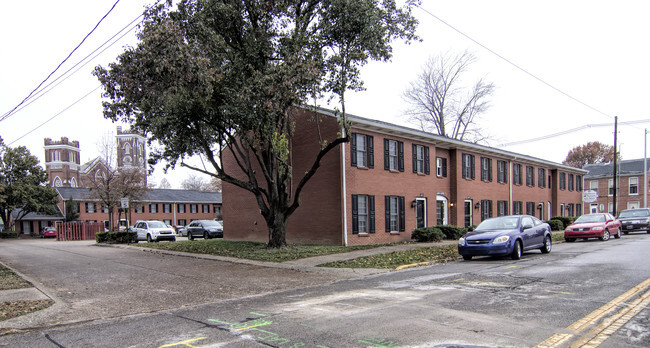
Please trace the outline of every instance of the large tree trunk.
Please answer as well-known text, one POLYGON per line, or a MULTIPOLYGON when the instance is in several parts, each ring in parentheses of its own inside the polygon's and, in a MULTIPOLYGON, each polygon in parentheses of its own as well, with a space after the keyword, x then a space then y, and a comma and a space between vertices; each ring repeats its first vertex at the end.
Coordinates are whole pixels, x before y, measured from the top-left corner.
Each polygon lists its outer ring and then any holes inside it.
POLYGON ((282 248, 287 246, 286 241, 286 230, 288 217, 285 213, 281 212, 273 212, 271 217, 272 221, 267 221, 267 225, 269 229, 269 241, 267 247, 270 248, 282 248))

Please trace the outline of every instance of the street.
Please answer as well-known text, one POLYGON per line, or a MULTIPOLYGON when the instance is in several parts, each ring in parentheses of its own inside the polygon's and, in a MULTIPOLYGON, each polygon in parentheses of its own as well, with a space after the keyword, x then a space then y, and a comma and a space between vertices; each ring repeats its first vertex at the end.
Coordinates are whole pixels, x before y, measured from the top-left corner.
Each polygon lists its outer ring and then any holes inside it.
MULTIPOLYGON (((199 304, 186 303, 191 298, 179 290, 174 309, 156 310, 156 295, 167 289, 149 289, 151 312, 45 328, 0 337, 0 346, 13 347, 348 347, 464 347, 478 346, 501 347, 567 347, 571 346, 612 347, 650 347, 650 268, 647 255, 650 245, 650 235, 636 233, 605 242, 594 240, 555 244, 551 254, 542 254, 538 251, 527 252, 521 260, 478 258, 471 262, 460 261, 342 280, 315 282, 292 290, 289 283, 271 293, 249 296, 214 298, 216 302, 199 304)), ((147 265, 158 261, 173 270, 180 257, 143 252, 147 265)), ((122 291, 122 297, 135 296, 145 288, 144 284, 129 291, 129 283, 138 282, 138 277, 127 276, 130 280, 122 291)), ((193 272, 185 286, 191 289, 200 275, 193 272)), ((26 257, 26 267, 39 261, 26 257)), ((0 258, 5 263, 8 257, 3 248, 0 258)), ((280 274, 280 269, 267 269, 280 274)), ((311 276, 302 272, 297 277, 311 276)), ((289 275, 281 281, 289 282, 289 275)))

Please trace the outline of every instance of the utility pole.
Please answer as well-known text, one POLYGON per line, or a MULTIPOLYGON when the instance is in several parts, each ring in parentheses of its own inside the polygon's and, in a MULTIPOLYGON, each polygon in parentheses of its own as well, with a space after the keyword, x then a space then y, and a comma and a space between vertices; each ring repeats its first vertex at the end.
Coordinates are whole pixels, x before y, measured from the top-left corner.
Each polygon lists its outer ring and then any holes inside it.
POLYGON ((613 174, 613 214, 611 215, 617 216, 617 116, 615 116, 614 129, 614 145, 613 174))
POLYGON ((644 184, 639 186, 643 187, 644 193, 644 208, 648 208, 647 201, 647 194, 648 190, 647 183, 648 185, 647 170, 648 172, 647 165, 647 153, 646 155, 647 149, 647 129, 648 128, 644 129, 644 184))

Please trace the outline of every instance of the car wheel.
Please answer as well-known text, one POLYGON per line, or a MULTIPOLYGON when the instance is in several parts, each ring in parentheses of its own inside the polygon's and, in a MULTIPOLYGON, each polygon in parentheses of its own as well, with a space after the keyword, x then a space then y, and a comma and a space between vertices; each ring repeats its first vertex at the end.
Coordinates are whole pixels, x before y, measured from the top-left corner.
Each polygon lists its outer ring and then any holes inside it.
POLYGON ((619 228, 614 236, 616 238, 614 239, 619 239, 621 237, 621 233, 620 228, 619 228))
POLYGON ((191 233, 189 232, 188 231, 187 236, 188 240, 192 241, 194 239, 191 233))
POLYGON ((576 239, 574 238, 565 238, 565 241, 568 242, 575 242, 576 239))
POLYGON ((606 241, 610 239, 610 234, 608 230, 606 230, 603 232, 603 236, 599 238, 602 241, 606 241))
POLYGON ((517 241, 515 241, 515 243, 513 251, 511 255, 511 258, 514 260, 519 260, 522 256, 522 251, 521 242, 517 241))
POLYGON ((176 240, 175 236, 171 241, 175 242, 176 240))
POLYGON ((208 233, 204 231, 203 238, 205 239, 209 239, 209 237, 210 237, 208 233))
POLYGON ((472 255, 462 255, 463 259, 467 261, 473 260, 472 259, 472 255))
POLYGON ((544 240, 544 244, 542 248, 540 248, 541 252, 547 254, 545 253, 550 253, 552 248, 552 243, 551 238, 550 236, 546 236, 544 240))
POLYGON ((147 234, 147 242, 151 243, 153 241, 151 235, 149 234, 147 234))

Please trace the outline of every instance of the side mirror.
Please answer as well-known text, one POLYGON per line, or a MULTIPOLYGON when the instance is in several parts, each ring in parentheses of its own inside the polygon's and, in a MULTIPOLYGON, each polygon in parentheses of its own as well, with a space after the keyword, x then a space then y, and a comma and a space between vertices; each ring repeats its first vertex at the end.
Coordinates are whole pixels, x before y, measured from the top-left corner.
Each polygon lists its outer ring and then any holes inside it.
POLYGON ((533 228, 533 225, 531 224, 527 224, 522 226, 522 231, 525 230, 532 228, 533 228))

